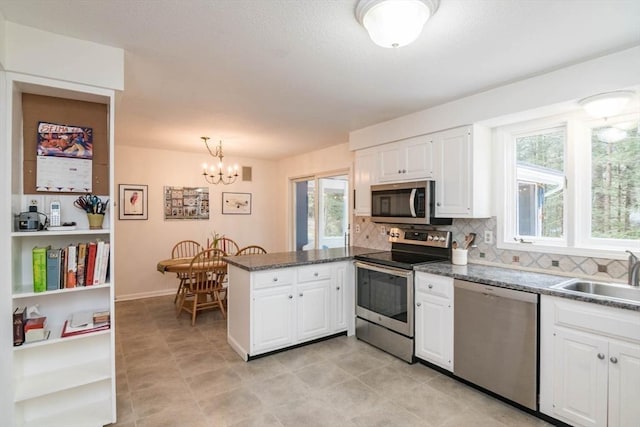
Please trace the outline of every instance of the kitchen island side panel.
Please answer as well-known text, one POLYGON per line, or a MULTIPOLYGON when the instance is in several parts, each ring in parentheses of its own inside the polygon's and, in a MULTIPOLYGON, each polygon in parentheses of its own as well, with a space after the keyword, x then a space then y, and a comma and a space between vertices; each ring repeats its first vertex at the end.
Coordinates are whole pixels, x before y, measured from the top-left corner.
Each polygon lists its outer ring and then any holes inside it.
POLYGON ((250 352, 250 342, 251 300, 251 273, 245 270, 229 264, 228 267, 228 307, 227 305, 228 315, 227 319, 228 325, 228 344, 246 361, 250 352))

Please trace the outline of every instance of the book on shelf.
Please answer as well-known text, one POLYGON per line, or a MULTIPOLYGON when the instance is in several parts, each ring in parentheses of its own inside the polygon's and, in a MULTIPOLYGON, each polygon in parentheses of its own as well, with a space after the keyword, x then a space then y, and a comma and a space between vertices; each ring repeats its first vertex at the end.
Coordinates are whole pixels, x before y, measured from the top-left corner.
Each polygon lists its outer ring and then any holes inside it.
POLYGON ((41 247, 35 246, 32 251, 33 282, 33 290, 37 293, 46 291, 47 287, 47 251, 51 246, 41 247))
POLYGON ((26 319, 24 326, 25 343, 27 343, 44 340, 48 337, 48 330, 46 330, 47 319, 45 315, 40 317, 26 319))
POLYGON ((79 243, 77 247, 77 281, 77 286, 86 286, 86 269, 87 247, 87 243, 79 243))
POLYGON ((60 248, 60 261, 59 284, 59 289, 64 289, 66 286, 66 272, 67 264, 66 260, 67 256, 67 248, 60 248))
POLYGON ((101 240, 97 241, 97 247, 95 263, 93 281, 93 285, 98 285, 104 283, 103 278, 103 259, 105 256, 105 247, 106 249, 106 256, 108 257, 109 248, 108 243, 101 240))
POLYGON ((97 250, 97 242, 89 242, 87 250, 87 259, 85 268, 86 270, 86 277, 85 282, 86 286, 93 285, 94 272, 95 266, 95 262, 97 250))
POLYGON ((46 290, 56 290, 60 288, 60 279, 61 257, 61 248, 53 248, 47 250, 47 265, 46 284, 47 282, 46 290))
POLYGON ((82 311, 73 313, 68 320, 65 321, 62 331, 61 337, 71 336, 110 329, 110 314, 109 310, 93 310, 91 311, 82 311))
POLYGON ((110 252, 110 242, 104 242, 103 253, 102 253, 100 269, 100 277, 99 284, 103 284, 106 283, 106 279, 108 272, 110 252))
POLYGON ((23 344, 25 339, 24 334, 24 327, 26 311, 26 307, 17 307, 13 313, 13 334, 14 346, 19 346, 23 344))
POLYGON ((68 246, 67 255, 67 266, 66 271, 67 273, 66 288, 72 288, 76 287, 77 281, 77 250, 76 246, 72 244, 68 246))

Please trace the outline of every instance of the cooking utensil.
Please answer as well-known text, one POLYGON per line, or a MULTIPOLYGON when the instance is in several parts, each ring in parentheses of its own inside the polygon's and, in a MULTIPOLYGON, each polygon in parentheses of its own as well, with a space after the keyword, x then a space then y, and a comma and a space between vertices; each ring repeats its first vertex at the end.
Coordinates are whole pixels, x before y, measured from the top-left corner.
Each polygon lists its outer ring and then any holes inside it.
POLYGON ((453 241, 452 244, 452 249, 458 249, 458 245, 457 241, 453 241))
POLYGON ((469 233, 469 234, 465 236, 464 249, 468 249, 473 243, 474 242, 476 237, 476 233, 469 233))

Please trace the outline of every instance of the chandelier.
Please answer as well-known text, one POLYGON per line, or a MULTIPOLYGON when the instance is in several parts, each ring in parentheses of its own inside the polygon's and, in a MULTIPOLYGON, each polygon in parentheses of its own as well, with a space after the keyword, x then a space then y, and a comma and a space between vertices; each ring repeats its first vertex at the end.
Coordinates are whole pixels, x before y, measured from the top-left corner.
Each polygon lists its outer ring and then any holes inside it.
POLYGON ((210 155, 218 159, 217 169, 214 165, 208 166, 205 162, 203 165, 203 175, 207 183, 216 185, 221 183, 225 185, 231 184, 235 182, 238 176, 238 166, 236 165, 228 167, 225 176, 223 161, 222 141, 220 141, 218 146, 215 147, 215 150, 212 150, 208 143, 209 137, 202 136, 201 138, 204 142, 207 149, 210 155))

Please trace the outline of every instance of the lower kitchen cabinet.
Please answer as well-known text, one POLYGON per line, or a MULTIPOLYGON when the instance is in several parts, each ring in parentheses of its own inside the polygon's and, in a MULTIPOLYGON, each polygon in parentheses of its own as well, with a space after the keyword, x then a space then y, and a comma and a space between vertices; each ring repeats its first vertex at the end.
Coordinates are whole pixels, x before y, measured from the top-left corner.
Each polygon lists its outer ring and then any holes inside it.
POLYGON ((540 411, 569 424, 579 426, 636 426, 640 420, 640 335, 640 313, 638 312, 543 295, 541 312, 540 399, 540 411))
POLYGON ((417 271, 415 285, 415 356, 419 358, 449 370, 453 372, 453 278, 440 276, 417 271))
POLYGON ((345 331, 349 328, 349 308, 352 301, 348 297, 353 281, 348 275, 350 270, 348 262, 314 264, 304 266, 251 272, 229 265, 228 328, 228 342, 246 361, 249 357, 284 348, 345 331))

